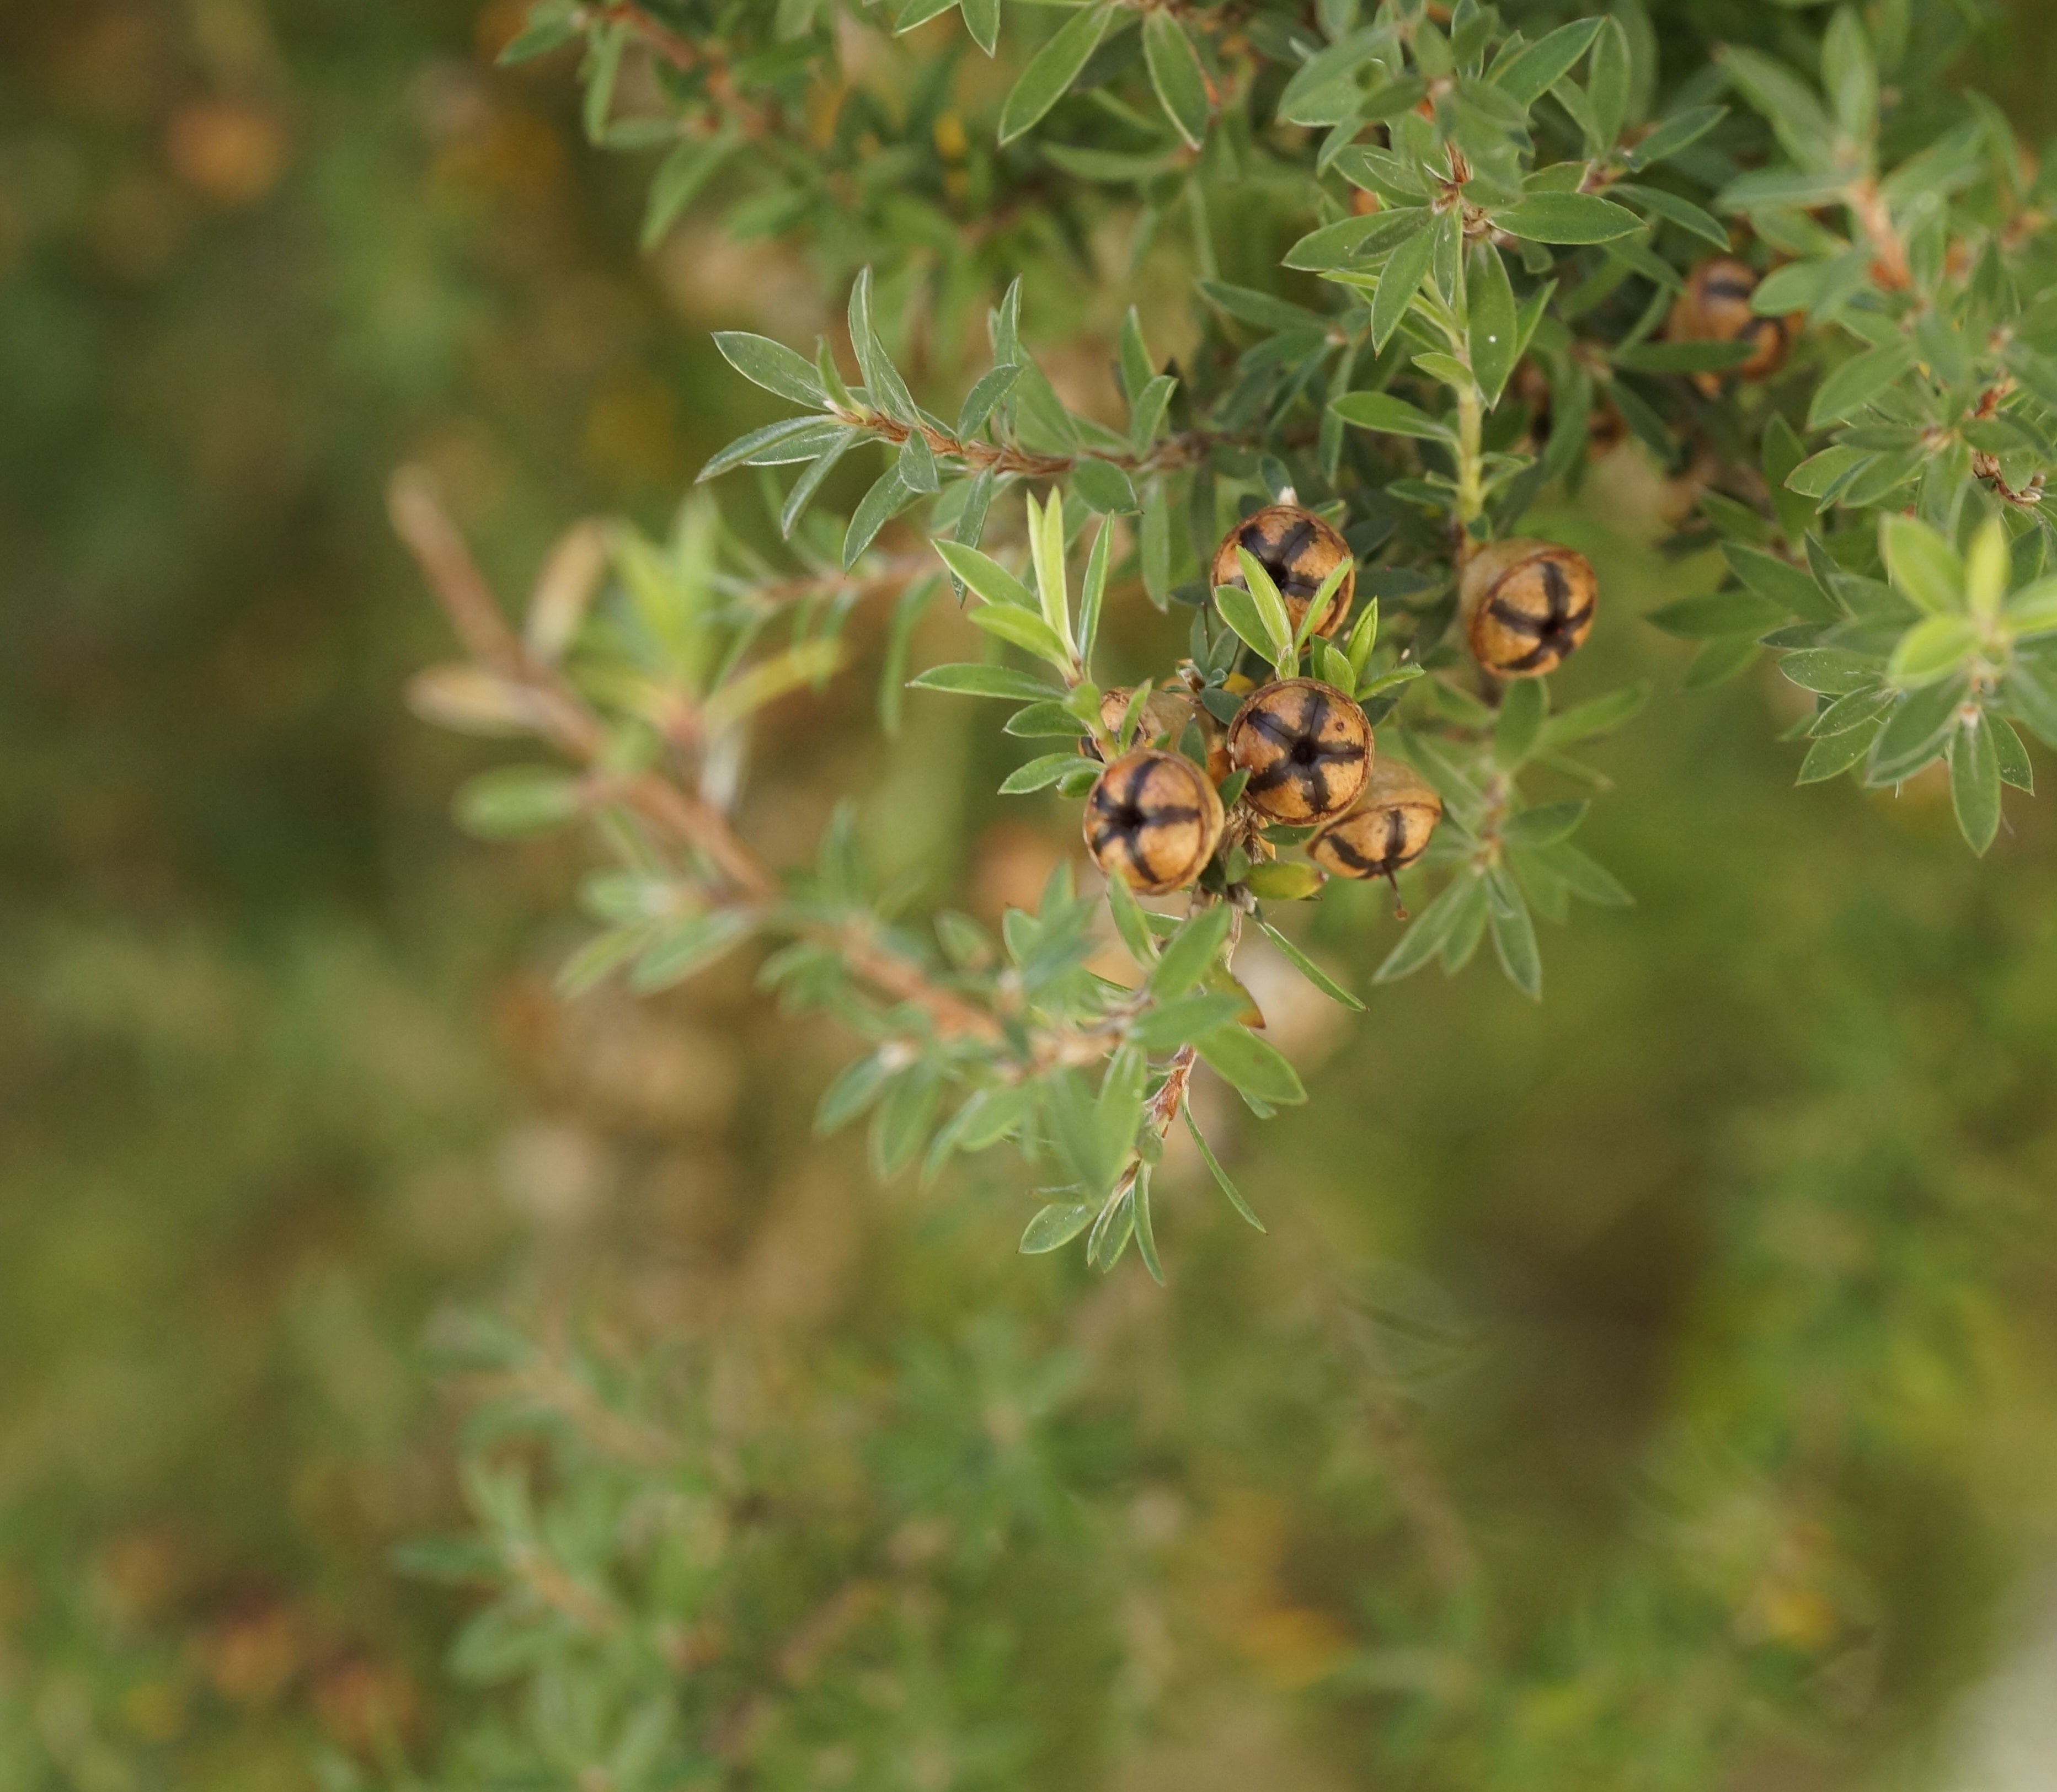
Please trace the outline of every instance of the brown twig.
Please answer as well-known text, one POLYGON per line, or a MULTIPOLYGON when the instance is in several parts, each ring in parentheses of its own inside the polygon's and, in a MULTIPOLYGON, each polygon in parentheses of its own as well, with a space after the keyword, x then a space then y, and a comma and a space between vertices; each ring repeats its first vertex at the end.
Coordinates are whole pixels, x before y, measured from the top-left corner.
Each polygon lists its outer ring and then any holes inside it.
MULTIPOLYGON (((426 471, 411 467, 395 474, 388 498, 392 520, 462 640, 482 665, 520 690, 534 704, 537 731, 569 757, 593 770, 599 767, 608 737, 605 724, 556 667, 536 660, 509 624, 462 536, 446 513, 426 471)), ((736 834, 725 814, 660 772, 652 771, 608 781, 608 794, 707 862, 745 906, 768 910, 779 898, 779 880, 760 856, 736 834)), ((854 976, 891 1000, 918 1006, 940 1035, 998 1041, 1002 1030, 991 1013, 930 981, 921 967, 858 929, 846 926, 802 930, 836 951, 854 976)))
POLYGON ((1912 286, 1912 280, 1906 248, 1876 181, 1869 177, 1855 183, 1845 193, 1845 202, 1863 231, 1874 255, 1872 272, 1880 285, 1889 291, 1905 291, 1912 286))

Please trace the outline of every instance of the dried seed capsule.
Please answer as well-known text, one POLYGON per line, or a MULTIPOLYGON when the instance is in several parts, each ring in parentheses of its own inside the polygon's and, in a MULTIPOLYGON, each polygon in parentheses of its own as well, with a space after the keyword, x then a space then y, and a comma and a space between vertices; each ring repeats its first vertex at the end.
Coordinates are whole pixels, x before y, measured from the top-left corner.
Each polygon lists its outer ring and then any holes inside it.
MULTIPOLYGON (((1750 359, 1727 372, 1742 379, 1762 380, 1776 373, 1786 360, 1792 332, 1789 319, 1754 313, 1751 301, 1760 277, 1746 263, 1725 256, 1702 263, 1690 276, 1686 290, 1675 302, 1666 335, 1674 341, 1750 342, 1754 349, 1750 359)), ((1704 372, 1694 377, 1695 384, 1709 397, 1718 394, 1722 375, 1704 372)))
POLYGON ((1397 761, 1381 759, 1372 770, 1363 799, 1353 811, 1321 830, 1309 843, 1308 850, 1317 863, 1334 875, 1355 878, 1392 878, 1418 859, 1427 846, 1442 812, 1442 800, 1411 768, 1397 761))
POLYGON ((1144 749, 1125 754, 1107 767, 1086 797, 1084 835, 1094 858, 1110 877, 1118 877, 1142 894, 1163 894, 1194 883, 1215 854, 1223 831, 1225 816, 1219 795, 1199 766, 1177 753, 1144 749))
POLYGON ((1267 819, 1295 825, 1322 822, 1348 811, 1363 789, 1374 756, 1371 728, 1361 708, 1343 692, 1316 680, 1296 678, 1266 684, 1247 699, 1230 725, 1227 743, 1231 762, 1250 774, 1243 800, 1267 819))
POLYGON ((1246 549, 1273 577, 1297 630, 1310 601, 1339 564, 1348 567, 1316 633, 1331 637, 1342 627, 1350 607, 1354 586, 1354 556, 1340 533, 1317 515, 1297 505, 1276 505, 1256 510, 1231 529, 1218 549, 1211 571, 1213 585, 1243 585, 1237 549, 1246 549))
POLYGON ((1552 671, 1586 640, 1596 610, 1597 578, 1589 562, 1569 548, 1532 539, 1512 538, 1480 549, 1465 566, 1461 581, 1460 615, 1472 655, 1488 672, 1505 678, 1542 676, 1552 671))
MULTIPOLYGON (((1175 743, 1199 707, 1196 700, 1183 688, 1154 689, 1145 700, 1135 739, 1136 744, 1142 745, 1168 735, 1175 743)), ((1133 688, 1114 687, 1104 692, 1100 708, 1102 726, 1110 734, 1118 735, 1133 694, 1133 688)), ((1099 749, 1090 735, 1080 738, 1080 751, 1087 757, 1100 758, 1099 749)))

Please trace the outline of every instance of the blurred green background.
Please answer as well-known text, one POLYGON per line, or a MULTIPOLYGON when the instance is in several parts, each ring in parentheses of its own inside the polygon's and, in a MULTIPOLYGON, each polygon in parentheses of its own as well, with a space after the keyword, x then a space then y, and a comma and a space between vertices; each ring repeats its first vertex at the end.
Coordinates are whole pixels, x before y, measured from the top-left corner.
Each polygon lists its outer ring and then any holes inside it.
MULTIPOLYGON (((1493 1731, 1534 1750, 1528 1786, 1604 1785, 1611 1731, 1720 1721, 1708 1788, 2057 1786, 2003 1696, 1992 1742, 1973 1689, 2034 1647, 2057 1530, 2057 812, 2019 799, 1987 863, 1963 853, 1940 790, 1793 789, 1784 699, 1770 676, 1681 698, 1675 648, 1628 619, 1663 594, 1655 489, 1624 462, 1563 529, 1595 550, 1611 597, 1590 676, 1645 670, 1665 694, 1603 757, 1619 785, 1590 832, 1640 903, 1549 938, 1547 1005, 1532 1009, 1486 967, 1383 990, 1353 1028, 1282 998, 1278 1024, 1316 1074, 1305 1116, 1231 1133, 1241 1179, 1273 1231, 1257 1239, 1187 1173, 1163 1222, 1171 1290, 1011 1254, 1024 1208, 1007 1186, 875 1189, 852 1141, 813 1141, 806 1116, 850 1041, 814 1037, 762 1007, 741 965, 658 1003, 551 996, 581 857, 576 842, 488 848, 449 825, 449 791, 493 753, 419 726, 399 692, 446 644, 382 511, 392 466, 426 462, 510 595, 570 518, 612 511, 660 530, 698 462, 756 413, 705 343, 719 323, 804 336, 823 306, 799 256, 686 228, 652 259, 633 255, 644 170, 583 148, 565 69, 493 70, 517 9, 464 0, 98 0, 0 18, 0 1787, 290 1787, 394 1734, 424 1759, 455 1717, 438 1663, 464 1600, 394 1573, 394 1544, 456 1521, 455 1407, 433 1368, 438 1330, 472 1307, 620 1334, 953 1343, 969 1314, 1006 1315, 1039 1351, 1069 1344, 1132 1424, 1163 1524, 1198 1541, 1163 1571, 1151 1723, 1084 1782, 1128 1787, 1372 1785, 1373 1689, 1440 1672, 1433 1651, 1361 1652, 1388 1493, 1330 1474, 1340 1407, 1307 1382, 1308 1288, 1342 1264, 1380 1288, 1419 1351, 1392 1373, 1521 1639, 1493 1731)), ((1028 899, 1070 833, 1059 810, 985 799, 998 748, 921 700, 866 825, 984 914, 1028 899)), ((2038 135, 2049 113, 2051 14, 2029 0, 1976 73, 2038 135)), ((1323 916, 1319 947, 1363 975, 1391 938, 1373 904, 1323 916)), ((829 798, 787 780, 763 833, 797 856, 829 798)), ((862 688, 829 713, 884 779, 862 688)))

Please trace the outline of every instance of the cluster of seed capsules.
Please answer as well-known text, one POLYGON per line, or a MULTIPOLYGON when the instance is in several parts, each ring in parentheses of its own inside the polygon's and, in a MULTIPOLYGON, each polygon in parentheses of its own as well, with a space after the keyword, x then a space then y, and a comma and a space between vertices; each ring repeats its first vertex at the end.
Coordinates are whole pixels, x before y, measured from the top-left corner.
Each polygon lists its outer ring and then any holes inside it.
MULTIPOLYGON (((1107 767, 1087 796, 1085 839, 1100 866, 1142 894, 1166 894, 1200 882, 1225 850, 1242 845, 1259 860, 1272 857, 1267 830, 1312 829, 1303 842, 1314 864, 1330 876, 1393 880, 1425 851, 1442 813, 1441 799, 1408 766, 1377 756, 1371 724, 1350 693, 1311 677, 1275 678, 1253 691, 1224 728, 1198 700, 1198 679, 1188 668, 1185 688, 1154 692, 1147 699, 1136 747, 1107 767), (1171 748, 1190 724, 1201 730, 1206 766, 1171 748), (1240 777, 1232 811, 1219 789, 1240 777)), ((1584 557, 1560 545, 1523 537, 1490 545, 1472 555, 1461 575, 1459 617, 1470 653, 1496 680, 1543 676, 1585 640, 1596 613, 1597 577, 1584 557)), ((1213 561, 1213 583, 1243 585, 1238 549, 1247 550, 1274 579, 1297 630, 1309 605, 1339 565, 1346 569, 1317 634, 1332 638, 1346 623, 1355 588, 1353 559, 1342 536, 1318 515, 1290 504, 1258 509, 1228 533, 1213 561)), ((1754 352, 1725 373, 1694 375, 1694 385, 1710 396, 1726 379, 1765 380, 1783 366, 1797 320, 1754 312, 1751 300, 1760 276, 1743 261, 1722 256, 1694 268, 1667 324, 1667 338, 1677 342, 1747 342, 1754 352)), ((1120 688, 1106 694, 1102 716, 1111 730, 1124 720, 1132 693, 1120 688)))
MULTIPOLYGON (((1201 882, 1219 857, 1238 846, 1258 863, 1275 856, 1268 833, 1291 829, 1322 873, 1351 879, 1394 878, 1425 851, 1443 811, 1440 797, 1408 766, 1377 757, 1371 723, 1351 694, 1318 678, 1276 677, 1250 691, 1225 726, 1199 700, 1197 675, 1188 667, 1182 685, 1145 698, 1135 746, 1106 767, 1085 799, 1084 839, 1098 865, 1140 894, 1162 896, 1201 882), (1199 728, 1206 763, 1175 749, 1189 725, 1199 728), (1223 804, 1220 789, 1234 783, 1233 807, 1223 804)), ((1586 559, 1567 548, 1534 539, 1510 539, 1478 549, 1462 573, 1458 617, 1471 653, 1486 673, 1500 680, 1542 676, 1585 640, 1596 613, 1597 579, 1586 559)), ((1243 585, 1239 550, 1246 551, 1273 579, 1296 629, 1326 582, 1345 569, 1316 634, 1334 637, 1345 626, 1355 590, 1353 556, 1341 534, 1319 516, 1290 504, 1256 510, 1228 533, 1212 563, 1214 584, 1243 585)), ((1108 691, 1102 712, 1110 730, 1118 728, 1131 705, 1131 691, 1108 691)))

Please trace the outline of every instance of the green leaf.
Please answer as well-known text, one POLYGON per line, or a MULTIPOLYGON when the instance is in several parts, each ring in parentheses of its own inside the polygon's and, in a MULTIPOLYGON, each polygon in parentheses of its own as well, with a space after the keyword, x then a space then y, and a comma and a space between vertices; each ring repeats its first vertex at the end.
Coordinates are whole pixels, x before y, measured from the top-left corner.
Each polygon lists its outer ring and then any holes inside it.
POLYGON ((1104 514, 1132 513, 1140 507, 1128 474, 1108 460, 1087 456, 1076 462, 1071 474, 1071 489, 1092 509, 1104 514))
POLYGON ((1183 994, 1201 980, 1217 958, 1227 937, 1232 912, 1225 903, 1215 903, 1190 917, 1166 946, 1149 981, 1149 992, 1155 1000, 1164 1002, 1183 994))
POLYGON ((640 236, 640 246, 646 252, 656 248, 705 184, 742 144, 741 132, 726 125, 711 137, 688 139, 676 144, 652 176, 640 236))
POLYGON ((990 58, 995 54, 1001 22, 1001 0, 960 0, 961 13, 970 35, 984 54, 990 58))
POLYGON ((560 968, 554 983, 557 994, 569 1000, 594 987, 640 949, 648 938, 647 929, 640 926, 616 928, 593 936, 569 957, 560 968))
POLYGON ((1179 18, 1167 8, 1147 12, 1143 26, 1144 54, 1151 83, 1163 110, 1188 145, 1197 149, 1204 143, 1211 113, 1204 74, 1197 51, 1179 18))
POLYGON ((679 985, 713 961, 753 930, 754 919, 748 913, 731 910, 711 910, 676 921, 660 930, 632 966, 629 979, 631 987, 639 993, 652 993, 679 985))
POLYGON ((1461 873, 1409 924, 1400 941, 1374 973, 1374 983, 1389 983, 1410 974, 1432 960, 1459 921, 1467 903, 1477 894, 1480 879, 1474 873, 1461 873))
POLYGON ((1952 806, 1962 834, 1976 854, 1983 856, 1994 842, 2001 817, 2001 777, 1992 720, 1982 715, 1969 726, 1959 728, 1951 736, 1948 753, 1952 806))
POLYGON ((1024 1255, 1045 1254, 1060 1249, 1078 1236, 1089 1224, 1099 1210, 1096 1202, 1054 1203, 1041 1207, 1027 1224, 1017 1249, 1024 1255))
POLYGON ((914 501, 919 494, 908 488, 897 463, 886 470, 867 491, 854 511, 846 532, 842 550, 842 562, 845 571, 853 567, 889 520, 914 501))
POLYGON ((1504 770, 1518 769, 1536 746, 1548 712, 1548 691, 1544 679, 1524 679, 1508 684, 1493 724, 1492 755, 1496 764, 1504 770))
POLYGON ((1998 516, 1988 517, 1976 530, 1964 561, 1964 601, 1972 615, 1988 623, 1998 615, 2011 578, 2011 547, 2006 525, 1998 516))
POLYGON ((1330 318, 1260 290, 1211 280, 1203 280, 1197 283, 1201 291, 1213 303, 1231 315, 1264 330, 1291 334, 1325 332, 1332 326, 1330 318))
POLYGON ((1380 275, 1370 308, 1371 336, 1374 350, 1381 352, 1399 326, 1429 272, 1437 240, 1430 216, 1425 209, 1420 226, 1397 245, 1380 275))
POLYGON ((1201 1059, 1239 1090, 1271 1106, 1296 1105, 1306 1100, 1306 1090, 1291 1063, 1274 1047, 1240 1025, 1231 1025, 1218 1029, 1193 1041, 1201 1059))
MULTIPOLYGON (((1660 123, 1649 135, 1628 152, 1624 159, 1631 168, 1638 171, 1665 160, 1690 146, 1726 116, 1728 109, 1719 105, 1694 107, 1660 123)), ((1727 247, 1725 232, 1721 246, 1727 247)))
POLYGON ((1455 441, 1455 431, 1408 402, 1387 393, 1377 391, 1351 392, 1334 401, 1330 408, 1347 423, 1385 433, 1425 439, 1455 441))
POLYGON ((1606 19, 1594 45, 1587 73, 1587 94, 1595 121, 1597 145, 1603 149, 1617 143, 1626 117, 1631 76, 1631 57, 1627 36, 1618 18, 1606 19))
POLYGON ((1967 691, 1964 680, 1952 678, 1922 686, 1904 695, 1874 739, 1865 781, 1874 786, 1900 783, 1931 763, 1942 751, 1967 691))
POLYGON ((1634 906, 1634 897, 1614 876, 1583 851, 1565 842, 1530 854, 1581 899, 1599 906, 1627 907, 1634 906))
POLYGON ((1045 755, 1029 761, 1009 775, 998 787, 999 794, 1025 794, 1044 789, 1089 763, 1075 752, 1045 755))
POLYGON ((1129 433, 1129 446, 1137 456, 1143 455, 1155 438, 1178 383, 1175 376, 1159 374, 1148 379, 1140 390, 1132 407, 1129 433))
POLYGON ((1568 839, 1580 823, 1590 804, 1583 800, 1567 800, 1534 807, 1512 816, 1500 825, 1500 838, 1510 846, 1540 848, 1552 846, 1568 839))
POLYGON ((2057 632, 2057 577, 2033 581, 2013 594, 2001 609, 1999 619, 2003 631, 2011 639, 2023 639, 2057 632))
POLYGON ((921 430, 911 429, 904 440, 896 464, 904 485, 910 492, 930 495, 940 490, 940 478, 933 453, 921 430))
POLYGON ((1326 972, 1278 929, 1262 921, 1258 925, 1263 934, 1298 971, 1319 991, 1344 1006, 1361 1012, 1365 1009, 1365 1003, 1326 972))
POLYGON ((1964 561, 1950 541, 1938 529, 1913 517, 1887 513, 1880 520, 1880 548, 1893 585, 1920 609, 1937 615, 1961 613, 1964 606, 1966 571, 1964 561))
POLYGON ((458 826, 478 837, 490 839, 509 839, 551 831, 577 819, 585 808, 584 785, 577 777, 551 767, 512 766, 497 768, 476 776, 458 789, 453 807, 458 826))
POLYGON ((1281 860, 1259 863, 1250 866, 1240 881, 1253 896, 1262 901, 1304 901, 1318 893, 1325 882, 1322 871, 1309 863, 1281 860))
POLYGON ((1912 345, 1904 342, 1894 342, 1861 353, 1831 372, 1818 387, 1809 411, 1808 428, 1818 429, 1857 414, 1867 403, 1897 381, 1913 364, 1912 345))
POLYGON ((1022 369, 1017 364, 1005 364, 993 367, 980 378, 967 394, 958 415, 955 434, 960 442, 970 439, 1004 399, 1019 378, 1022 369))
POLYGON ((1749 589, 1785 613, 1812 620, 1830 622, 1841 619, 1841 612, 1833 600, 1825 593, 1809 571, 1765 550, 1726 540, 1721 545, 1724 559, 1749 589))
POLYGON ((2023 744, 2011 724, 1989 711, 1986 712, 1986 720, 1992 730, 2000 776, 2003 783, 2032 795, 2034 788, 2033 767, 2023 744))
POLYGON ((1950 675, 1964 664, 1979 645, 1980 636, 1976 624, 1964 616, 1930 616, 1908 629, 1895 648, 1887 668, 1888 678, 1904 689, 1930 684, 1950 675))
POLYGON ((1237 1213, 1250 1225, 1262 1234, 1267 1231, 1245 1201, 1196 1125, 1189 1107, 1181 1107, 1189 1131, 1201 1156, 1219 1186, 1237 1213))
POLYGON ((496 59, 500 66, 510 66, 541 57, 577 39, 582 31, 579 15, 569 8, 537 8, 533 10, 524 26, 505 45, 496 59))
POLYGON ((1050 700, 1063 697, 1063 690, 1013 668, 994 664, 957 663, 931 668, 910 681, 910 688, 1020 701, 1050 700))
POLYGON ((814 364, 787 346, 771 339, 741 331, 715 331, 713 339, 719 352, 735 370, 760 387, 813 409, 824 408, 829 397, 818 380, 814 364))
POLYGON ((1853 10, 1844 5, 1832 18, 1824 38, 1822 52, 1823 85, 1844 136, 1861 143, 1871 137, 1877 125, 1879 97, 1877 70, 1865 27, 1853 10))
POLYGON ((1499 252, 1488 243, 1476 252, 1467 288, 1469 311, 1468 339, 1471 366, 1487 406, 1496 404, 1517 360, 1519 319, 1509 279, 1499 252))
POLYGON ((1135 1233, 1139 1251, 1148 1274, 1159 1287, 1165 1287, 1165 1278, 1157 1252, 1150 1202, 1150 1176, 1147 1166, 1138 1174, 1132 1189, 1135 1233))
POLYGON ((849 431, 838 437, 817 417, 804 416, 783 418, 751 431, 724 446, 705 463, 696 477, 696 484, 716 478, 738 466, 747 464, 787 464, 795 460, 813 458, 825 445, 834 450, 838 442, 846 442, 849 431), (785 452, 787 444, 796 444, 798 451, 785 452))
POLYGON ((1492 221, 1498 227, 1523 240, 1556 244, 1587 244, 1603 243, 1636 234, 1644 225, 1634 212, 1592 194, 1532 192, 1518 204, 1494 213, 1492 221))
POLYGON ((1280 645, 1274 640, 1254 597, 1242 586, 1223 585, 1214 588, 1214 601, 1218 612, 1239 638, 1270 663, 1274 663, 1280 645))
POLYGON ((1132 1041, 1153 1053, 1169 1053, 1196 1040, 1200 1036, 1234 1022, 1247 1004, 1241 993, 1203 992, 1156 1005, 1139 1016, 1130 1026, 1128 1037, 1132 1041))
POLYGON ((2057 689, 2023 661, 2017 659, 2007 673, 2005 693, 2013 712, 2047 744, 2057 747, 2057 689))
POLYGON ((1778 667, 1783 676, 1801 688, 1821 695, 1840 696, 1877 685, 1883 668, 1874 660, 1843 649, 1803 649, 1782 656, 1778 667))
POLYGON ((1040 616, 1038 601, 1014 576, 985 553, 953 541, 937 540, 932 544, 957 581, 989 604, 1013 606, 1040 616))
POLYGON ((1549 717, 1544 724, 1537 742, 1540 749, 1548 751, 1574 744, 1583 740, 1611 732, 1631 720, 1647 703, 1652 687, 1646 681, 1639 681, 1549 717))
POLYGON ((1866 758, 1880 730, 1875 724, 1816 739, 1810 746, 1794 782, 1798 786, 1825 781, 1848 772, 1866 758))
POLYGON ((1821 171, 1831 166, 1834 153, 1835 129, 1813 89, 1782 61, 1754 50, 1730 46, 1715 50, 1715 58, 1745 99, 1766 118, 1789 155, 1805 171, 1821 171))
POLYGON ((1061 672, 1069 672, 1073 663, 1072 650, 1040 615, 1006 604, 985 604, 969 612, 969 620, 985 632, 1041 658, 1061 672))
POLYGON ((1068 90, 1097 48, 1112 17, 1112 6, 1099 5, 1081 8, 1057 30, 1032 59, 1009 93, 1003 107, 998 138, 1002 145, 1012 141, 1034 126, 1068 90))
POLYGON ((1786 619, 1787 609, 1747 589, 1704 594, 1679 600, 1646 614, 1644 620, 1667 632, 1686 639, 1705 640, 1760 636, 1786 619))
POLYGON ((1838 444, 1825 449, 1801 462, 1787 474, 1786 489, 1810 498, 1824 500, 1854 470, 1873 458, 1866 450, 1838 444))
POLYGON ((1758 351, 1754 342, 1643 342, 1618 349, 1612 357, 1615 366, 1632 371, 1660 374, 1716 372, 1741 365, 1758 351))
POLYGON ((1268 656, 1276 667, 1288 667, 1294 656, 1294 631, 1290 615, 1270 573, 1246 548, 1238 543, 1237 561, 1271 645, 1268 656))
POLYGON ((894 30, 896 36, 905 34, 956 6, 959 0, 908 0, 908 4, 895 16, 894 30))
POLYGON ((1492 73, 1492 83, 1524 106, 1532 105, 1571 69, 1591 43, 1603 21, 1588 18, 1560 27, 1504 60, 1492 73))
POLYGON ((1061 490, 1052 490, 1046 502, 1040 505, 1032 493, 1027 499, 1029 545, 1040 613, 1057 639, 1069 640, 1072 630, 1066 560, 1067 541, 1064 517, 1064 495, 1061 490))
POLYGON ((1516 892, 1510 908, 1492 904, 1488 914, 1496 955, 1505 974, 1530 999, 1540 1001, 1542 970, 1532 920, 1526 905, 1516 892))

